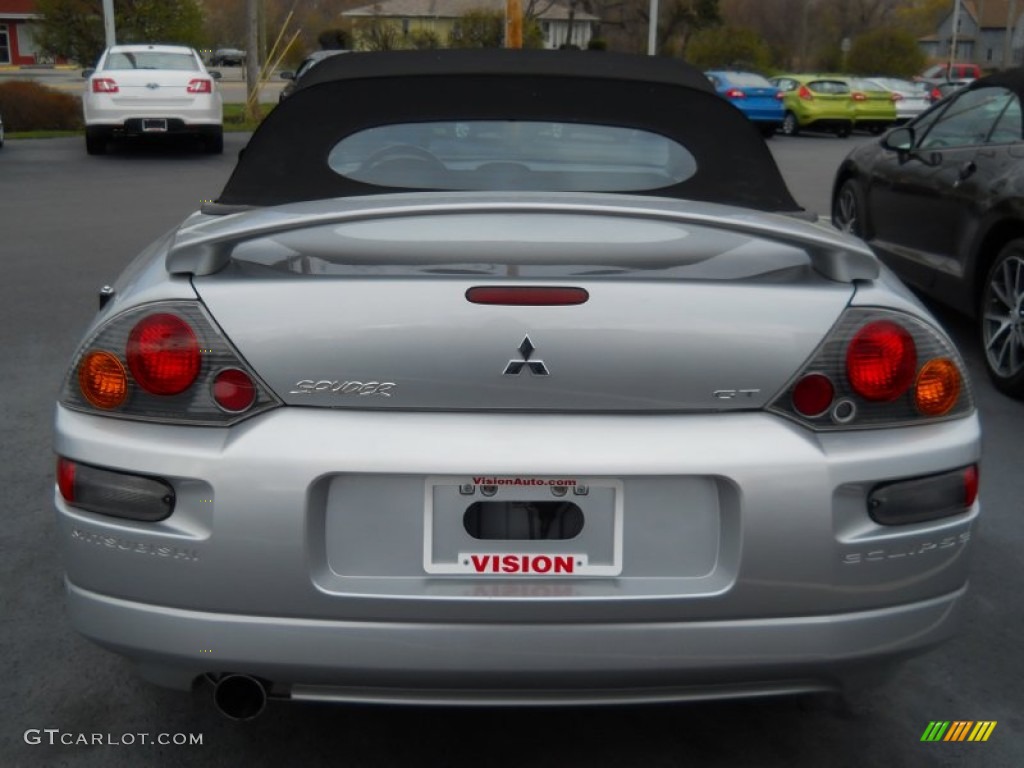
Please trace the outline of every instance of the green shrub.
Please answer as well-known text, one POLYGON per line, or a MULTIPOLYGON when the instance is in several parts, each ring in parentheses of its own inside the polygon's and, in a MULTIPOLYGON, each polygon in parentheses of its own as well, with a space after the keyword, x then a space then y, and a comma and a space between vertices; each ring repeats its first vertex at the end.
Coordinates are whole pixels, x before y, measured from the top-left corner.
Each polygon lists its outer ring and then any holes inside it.
POLYGON ((64 93, 32 81, 14 80, 0 84, 0 113, 3 117, 5 130, 9 132, 43 131, 54 130, 80 130, 83 126, 81 99, 77 96, 64 93))

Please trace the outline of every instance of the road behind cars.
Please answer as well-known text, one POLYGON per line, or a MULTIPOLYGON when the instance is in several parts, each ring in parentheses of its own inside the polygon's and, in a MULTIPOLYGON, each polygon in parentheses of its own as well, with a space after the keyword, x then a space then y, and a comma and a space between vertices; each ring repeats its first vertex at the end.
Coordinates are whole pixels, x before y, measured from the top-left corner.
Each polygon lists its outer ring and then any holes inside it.
MULTIPOLYGON (((0 159, 0 227, 5 239, 0 258, 10 290, 2 306, 4 399, 0 435, 3 528, 2 593, 7 623, 0 639, 7 685, 0 736, 5 764, 91 766, 281 764, 343 762, 346 766, 595 765, 651 766, 734 765, 1024 765, 1024 721, 1019 714, 1019 682, 1024 676, 1016 641, 1024 632, 1018 596, 1024 589, 1018 554, 1024 547, 1020 517, 1019 435, 1024 431, 1024 407, 991 391, 968 325, 949 313, 939 315, 957 338, 972 372, 986 436, 981 490, 985 516, 979 529, 967 631, 932 654, 911 662, 884 696, 866 699, 852 712, 816 701, 776 701, 634 708, 541 710, 419 709, 277 705, 249 728, 227 722, 214 712, 206 694, 192 698, 140 683, 123 663, 71 633, 63 611, 59 565, 53 558, 51 419, 57 386, 82 326, 95 311, 95 291, 158 232, 168 229, 205 199, 217 196, 245 136, 228 134, 224 156, 202 156, 187 150, 126 148, 102 158, 87 157, 79 139, 8 142, 0 159), (203 733, 203 747, 30 746, 24 742, 25 730, 54 728, 73 733, 203 733), (920 743, 929 720, 997 720, 991 739, 985 744, 920 743)), ((827 215, 833 171, 854 144, 871 139, 802 136, 799 140, 779 139, 769 142, 798 201, 827 215)))

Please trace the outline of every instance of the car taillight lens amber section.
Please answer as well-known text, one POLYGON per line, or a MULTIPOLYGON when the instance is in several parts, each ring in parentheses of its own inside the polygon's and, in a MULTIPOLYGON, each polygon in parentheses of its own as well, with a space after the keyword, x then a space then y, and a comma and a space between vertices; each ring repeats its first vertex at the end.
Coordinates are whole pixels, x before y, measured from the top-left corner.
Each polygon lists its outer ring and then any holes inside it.
POLYGON ((187 87, 187 92, 194 94, 205 94, 212 93, 212 81, 210 80, 197 78, 190 81, 187 87))
POLYGON ((280 400, 265 386, 243 360, 201 304, 194 300, 170 300, 132 307, 110 316, 83 341, 76 353, 61 390, 60 403, 67 408, 104 416, 163 423, 217 426, 229 425, 280 405, 280 400))
POLYGON ((128 338, 126 355, 131 373, 142 388, 155 395, 174 395, 183 392, 191 386, 198 376, 201 360, 199 345, 194 332, 184 320, 172 314, 160 313, 145 317, 134 328, 128 338))
POLYGON ((855 392, 867 400, 885 402, 893 401, 906 392, 914 379, 917 362, 916 348, 912 337, 908 331, 894 322, 880 321, 867 325, 858 332, 849 345, 846 356, 846 370, 849 381, 855 392))
POLYGON ((84 357, 78 366, 78 384, 82 394, 88 402, 98 408, 106 410, 117 408, 124 402, 128 394, 128 378, 124 367, 115 355, 104 351, 92 351, 84 357))
POLYGON ((91 89, 93 93, 119 93, 119 87, 114 79, 106 78, 93 78, 91 82, 91 89))
POLYGON ((820 431, 880 428, 917 424, 966 416, 974 411, 973 397, 963 361, 948 339, 926 319, 895 310, 870 307, 848 307, 814 353, 769 405, 769 410, 820 431))
POLYGON ((937 416, 947 413, 956 403, 960 393, 961 385, 960 373, 955 363, 947 358, 936 358, 925 363, 918 374, 914 387, 914 398, 917 409, 924 415, 937 416))

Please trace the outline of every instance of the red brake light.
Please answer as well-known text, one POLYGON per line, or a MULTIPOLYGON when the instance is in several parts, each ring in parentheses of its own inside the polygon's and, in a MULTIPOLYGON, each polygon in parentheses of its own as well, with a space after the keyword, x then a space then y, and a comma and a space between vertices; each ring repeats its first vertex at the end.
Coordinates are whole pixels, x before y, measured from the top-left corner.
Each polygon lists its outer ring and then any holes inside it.
POLYGON ((732 99, 742 99, 746 97, 744 92, 737 88, 731 88, 725 92, 725 96, 732 99))
POLYGON ((861 92, 852 92, 852 99, 855 101, 862 102, 867 100, 867 96, 861 92))
POLYGON ((795 386, 792 393, 792 400, 793 406, 800 414, 810 417, 818 416, 828 410, 834 398, 835 390, 831 380, 825 375, 818 373, 813 373, 803 377, 795 386))
POLYGON ((783 100, 785 96, 784 92, 780 90, 775 92, 775 98, 778 100, 783 100))
POLYGON ((212 394, 216 403, 227 412, 236 413, 244 411, 251 407, 256 401, 256 387, 249 375, 240 369, 226 369, 217 374, 212 385, 212 394))
POLYGON ((197 378, 201 365, 201 353, 194 331, 185 321, 175 315, 164 313, 148 315, 137 323, 128 338, 126 353, 129 369, 139 385, 147 392, 157 395, 176 395, 188 389, 197 378))
POLYGON ((205 94, 212 93, 212 81, 204 78, 197 78, 190 81, 187 87, 187 92, 195 94, 205 94))
POLYGON ((62 457, 58 457, 56 471, 58 488, 63 499, 68 502, 74 502, 75 498, 75 484, 76 466, 74 462, 62 457))
POLYGON ((807 86, 801 85, 797 93, 799 98, 806 100, 813 100, 814 98, 813 94, 807 86))
POLYGON ((585 289, 572 287, 530 286, 488 287, 479 286, 468 289, 465 294, 468 301, 478 304, 517 306, 559 306, 584 304, 589 298, 589 294, 585 289))
POLYGON ((905 393, 913 382, 917 365, 917 353, 913 338, 907 330, 894 322, 884 320, 869 323, 859 330, 850 342, 846 352, 846 373, 852 389, 866 400, 880 402, 891 402, 905 393))
POLYGON ((966 467, 964 470, 964 500, 965 506, 970 507, 974 504, 977 498, 979 487, 979 472, 977 464, 966 467))
POLYGON ((91 81, 91 89, 93 93, 115 93, 119 92, 119 88, 117 84, 113 79, 107 78, 93 78, 91 81))

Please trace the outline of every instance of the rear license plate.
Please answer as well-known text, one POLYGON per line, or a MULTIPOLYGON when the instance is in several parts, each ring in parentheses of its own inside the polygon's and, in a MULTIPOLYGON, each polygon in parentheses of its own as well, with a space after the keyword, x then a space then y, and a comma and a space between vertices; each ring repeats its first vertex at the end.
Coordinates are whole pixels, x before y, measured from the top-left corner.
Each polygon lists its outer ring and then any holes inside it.
POLYGON ((166 119, 159 119, 149 118, 142 120, 142 130, 145 132, 166 132, 168 127, 166 119))
POLYGON ((445 477, 428 477, 425 484, 424 542, 423 562, 426 573, 442 575, 517 577, 618 576, 622 570, 623 530, 623 497, 621 481, 605 479, 526 477, 445 477))

